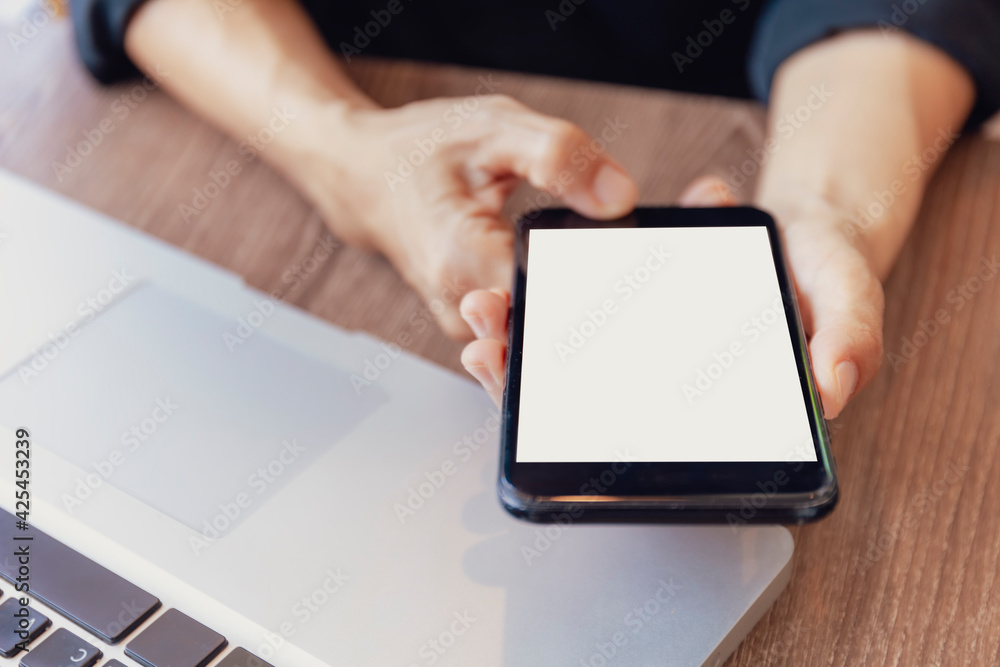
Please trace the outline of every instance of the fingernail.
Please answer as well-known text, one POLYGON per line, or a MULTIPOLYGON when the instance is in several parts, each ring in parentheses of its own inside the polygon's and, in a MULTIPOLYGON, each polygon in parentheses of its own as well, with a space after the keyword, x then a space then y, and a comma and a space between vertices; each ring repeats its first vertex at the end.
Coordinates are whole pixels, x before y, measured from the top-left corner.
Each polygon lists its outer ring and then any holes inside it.
POLYGON ((504 385, 504 376, 505 372, 503 366, 499 370, 499 376, 493 373, 493 371, 490 372, 496 387, 501 389, 504 385))
POLYGON ((493 374, 485 365, 480 364, 473 366, 466 366, 466 370, 478 381, 481 383, 488 392, 499 385, 499 384, 493 374))
POLYGON ((842 361, 835 368, 835 372, 838 382, 841 402, 841 406, 845 405, 853 394, 857 387, 858 379, 858 373, 856 365, 850 361, 842 361))
POLYGON ((619 169, 612 165, 604 164, 598 171, 595 177, 593 185, 594 193, 602 205, 609 207, 622 207, 630 205, 634 190, 634 186, 630 178, 619 169))
POLYGON ((461 313, 462 317, 469 325, 478 339, 484 338, 487 332, 485 323, 482 317, 475 313, 461 313))
POLYGON ((509 291, 501 288, 490 288, 489 291, 503 299, 505 303, 509 303, 509 291))

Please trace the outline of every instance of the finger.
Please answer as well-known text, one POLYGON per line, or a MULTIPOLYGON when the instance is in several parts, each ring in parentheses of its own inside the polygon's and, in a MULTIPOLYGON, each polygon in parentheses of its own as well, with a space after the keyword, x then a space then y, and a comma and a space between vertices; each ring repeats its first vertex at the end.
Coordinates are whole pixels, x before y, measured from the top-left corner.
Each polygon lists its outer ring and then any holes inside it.
POLYGON ((633 209, 638 199, 638 188, 623 167, 606 153, 607 141, 591 137, 579 127, 567 121, 542 115, 520 106, 499 111, 504 122, 495 123, 495 130, 482 141, 474 161, 475 166, 495 174, 512 173, 528 181, 532 186, 559 197, 570 207, 583 215, 603 219, 623 216, 633 209))
POLYGON ((459 305, 461 298, 470 291, 511 285, 513 265, 513 232, 508 223, 489 213, 478 210, 479 206, 453 208, 443 218, 453 222, 442 223, 442 232, 446 240, 434 244, 413 272, 417 279, 410 281, 418 285, 422 295, 437 317, 438 324, 446 335, 456 340, 470 340, 475 333, 460 313, 459 305))
POLYGON ((484 388, 498 407, 502 398, 506 345, 492 338, 470 342, 464 349, 461 358, 464 367, 484 388))
POLYGON ((489 209, 502 211, 507 199, 517 186, 520 181, 514 176, 493 178, 488 182, 477 187, 474 182, 475 178, 471 173, 466 177, 470 184, 469 196, 473 198, 489 209))
POLYGON ((499 289, 493 290, 474 290, 465 295, 460 304, 460 312, 462 317, 468 324, 478 339, 493 339, 503 342, 507 341, 508 299, 506 292, 499 289))
POLYGON ((831 254, 803 288, 803 296, 811 313, 814 331, 809 344, 811 357, 826 419, 832 419, 839 415, 850 399, 875 376, 881 363, 883 348, 883 329, 884 297, 881 284, 870 270, 864 257, 849 246, 843 246, 831 254))
POLYGON ((738 202, 728 185, 718 177, 709 175, 696 179, 689 184, 679 197, 678 202, 681 206, 694 207, 735 206, 738 202))

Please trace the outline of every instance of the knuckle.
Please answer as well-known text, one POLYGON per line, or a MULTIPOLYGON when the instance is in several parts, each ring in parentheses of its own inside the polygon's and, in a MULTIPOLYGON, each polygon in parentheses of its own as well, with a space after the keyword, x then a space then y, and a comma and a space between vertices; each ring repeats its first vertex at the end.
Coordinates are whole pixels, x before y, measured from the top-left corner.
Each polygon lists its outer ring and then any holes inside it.
POLYGON ((505 94, 496 93, 484 97, 484 104, 489 107, 507 110, 520 110, 526 108, 522 103, 509 95, 505 94))
POLYGON ((868 295, 870 296, 873 307, 877 309, 878 318, 881 320, 885 302, 884 289, 882 283, 875 274, 869 273, 869 279, 867 287, 868 295))
POLYGON ((447 285, 457 282, 457 277, 460 272, 460 262, 455 252, 450 249, 443 248, 431 258, 428 270, 428 283, 426 295, 429 302, 439 298, 441 294, 447 285))
POLYGON ((450 311, 446 311, 437 318, 439 326, 443 332, 449 339, 462 341, 471 339, 471 333, 468 326, 457 313, 450 311))
POLYGON ((525 106, 508 95, 497 94, 493 94, 484 97, 479 101, 478 108, 474 115, 485 123, 492 129, 503 119, 513 113, 518 113, 527 110, 525 106))
POLYGON ((864 320, 870 324, 865 327, 877 333, 881 340, 881 327, 883 320, 885 299, 883 285, 874 273, 869 271, 864 274, 860 288, 859 293, 863 310, 864 320))
POLYGON ((548 130, 540 152, 539 169, 545 180, 551 180, 557 173, 569 160, 570 156, 586 139, 585 133, 575 125, 566 121, 554 121, 548 130))
POLYGON ((554 120, 548 133, 549 137, 548 144, 553 151, 561 154, 565 154, 570 152, 581 144, 586 142, 587 136, 579 127, 570 122, 561 120, 554 120))
POLYGON ((881 330, 873 327, 865 326, 860 328, 859 333, 860 341, 864 349, 869 352, 871 357, 876 359, 880 359, 882 355, 884 342, 883 334, 881 330))
POLYGON ((880 328, 867 325, 860 325, 857 330, 854 337, 854 341, 857 346, 864 366, 860 370, 862 379, 866 380, 874 376, 881 365, 884 354, 884 343, 883 334, 880 328))
POLYGON ((470 289, 470 277, 466 243, 442 243, 437 251, 432 251, 425 275, 425 288, 423 292, 428 303, 433 304, 436 311, 457 311, 461 299, 470 289))

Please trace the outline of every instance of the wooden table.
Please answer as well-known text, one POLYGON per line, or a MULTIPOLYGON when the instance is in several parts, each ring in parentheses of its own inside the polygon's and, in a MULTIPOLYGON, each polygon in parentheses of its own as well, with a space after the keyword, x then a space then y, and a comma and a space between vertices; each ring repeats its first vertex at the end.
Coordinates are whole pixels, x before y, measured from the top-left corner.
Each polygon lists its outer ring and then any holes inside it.
MULTIPOLYGON (((895 371, 889 363, 833 426, 842 487, 840 505, 829 519, 795 530, 795 571, 789 588, 732 658, 730 665, 1000 665, 1000 517, 1000 465, 996 450, 1000 437, 1000 280, 973 280, 982 257, 1000 257, 1000 145, 981 135, 960 139, 934 179, 917 224, 886 287, 886 352, 901 353, 904 337, 920 349, 895 371), (951 320, 930 336, 919 335, 920 324, 943 307, 951 320), (965 285, 968 295, 960 309, 948 295, 965 285)), ((104 90, 93 83, 77 63, 69 24, 65 20, 48 25, 19 49, 0 48, 0 167, 19 174, 238 273, 261 290, 285 289, 281 274, 308 256, 326 232, 321 219, 290 186, 259 160, 251 164, 189 225, 178 208, 236 153, 236 145, 157 90, 133 108, 78 166, 59 180, 51 163, 65 161, 67 149, 113 114, 112 105, 132 84, 104 90)), ((707 172, 727 176, 763 138, 764 112, 757 104, 510 74, 498 72, 503 91, 538 109, 599 132, 606 118, 619 116, 629 126, 608 149, 639 179, 643 203, 669 203, 691 178, 707 172)), ((384 260, 343 246, 285 299, 342 327, 362 329, 393 340, 422 303, 384 260)), ((354 61, 349 71, 379 102, 394 106, 417 98, 470 95, 481 72, 394 62, 354 61)), ((411 351, 459 372, 459 347, 433 328, 412 335, 411 351)), ((525 192, 516 193, 513 208, 524 208, 525 192)))

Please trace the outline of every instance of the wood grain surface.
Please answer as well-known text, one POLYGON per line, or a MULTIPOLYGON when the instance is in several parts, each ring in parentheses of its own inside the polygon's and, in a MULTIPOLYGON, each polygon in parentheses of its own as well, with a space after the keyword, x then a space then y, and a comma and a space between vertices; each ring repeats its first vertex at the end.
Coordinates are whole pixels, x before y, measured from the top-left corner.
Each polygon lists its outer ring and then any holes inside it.
MULTIPOLYGON (((1000 258, 1000 145, 981 134, 962 138, 947 156, 927 195, 916 228, 886 286, 886 353, 912 353, 895 364, 885 362, 877 378, 832 426, 842 488, 838 509, 818 524, 795 528, 796 556, 792 583, 728 663, 732 665, 1000 665, 1000 517, 1000 466, 996 450, 1000 437, 1000 279, 975 277, 984 259, 1000 258), (947 323, 921 335, 939 310, 945 310, 947 323)), ((69 24, 61 20, 45 27, 16 52, 0 47, 0 166, 244 276, 248 283, 263 290, 286 289, 282 274, 310 255, 327 232, 322 221, 302 197, 261 161, 252 162, 189 224, 178 208, 236 153, 236 144, 156 90, 119 121, 111 106, 135 84, 101 88, 78 65, 69 24), (59 178, 51 166, 105 118, 115 118, 115 127, 81 164, 59 178)), ((753 103, 495 72, 501 90, 546 113, 564 117, 595 133, 615 117, 628 126, 607 149, 639 179, 644 204, 670 203, 690 179, 707 172, 727 177, 763 139, 764 111, 753 103)), ((285 299, 339 326, 366 330, 385 339, 396 339, 422 304, 384 259, 342 245, 285 299)), ((348 69, 361 86, 386 106, 421 98, 471 95, 482 72, 401 62, 355 61, 348 69)), ((409 350, 460 373, 459 346, 432 327, 412 334, 409 350)), ((510 212, 527 207, 527 189, 514 194, 510 212)), ((739 194, 749 197, 752 177, 739 194)))

